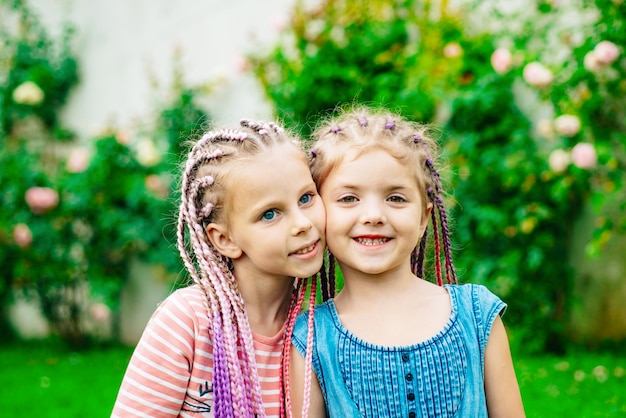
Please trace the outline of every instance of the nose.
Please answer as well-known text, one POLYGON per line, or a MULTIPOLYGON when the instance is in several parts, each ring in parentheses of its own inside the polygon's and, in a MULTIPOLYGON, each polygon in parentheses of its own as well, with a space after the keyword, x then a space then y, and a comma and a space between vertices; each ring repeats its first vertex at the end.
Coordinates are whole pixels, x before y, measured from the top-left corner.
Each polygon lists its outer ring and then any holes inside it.
POLYGON ((298 235, 302 233, 306 232, 312 229, 313 225, 310 219, 300 210, 296 210, 294 213, 292 232, 293 235, 298 235))
POLYGON ((386 223, 386 218, 383 206, 380 202, 376 201, 364 201, 362 207, 363 209, 361 215, 361 222, 366 225, 381 225, 386 223))

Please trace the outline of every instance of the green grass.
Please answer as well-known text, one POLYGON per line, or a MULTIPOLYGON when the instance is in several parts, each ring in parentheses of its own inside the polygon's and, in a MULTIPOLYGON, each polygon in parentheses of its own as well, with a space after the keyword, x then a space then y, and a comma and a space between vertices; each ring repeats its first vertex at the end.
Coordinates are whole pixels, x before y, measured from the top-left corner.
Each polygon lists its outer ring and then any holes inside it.
MULTIPOLYGON (((56 343, 42 343, 14 344, 0 347, 0 417, 87 417, 92 418, 109 417, 126 366, 133 348, 120 347, 74 352, 56 343)), ((573 354, 563 357, 548 356, 530 357, 514 356, 517 374, 528 418, 547 417, 551 418, 570 417, 584 418, 591 417, 626 417, 626 356, 586 352, 573 354)))
POLYGON ((519 381, 526 412, 528 418, 575 417, 579 418, 600 417, 626 417, 626 356, 622 355, 581 352, 562 357, 549 356, 517 358, 515 362, 517 377, 519 381))
POLYGON ((59 344, 31 343, 23 343, 18 345, 0 346, 0 400, 0 417, 85 417, 94 418, 110 416, 120 383, 132 352, 132 348, 120 347, 74 352, 59 344))

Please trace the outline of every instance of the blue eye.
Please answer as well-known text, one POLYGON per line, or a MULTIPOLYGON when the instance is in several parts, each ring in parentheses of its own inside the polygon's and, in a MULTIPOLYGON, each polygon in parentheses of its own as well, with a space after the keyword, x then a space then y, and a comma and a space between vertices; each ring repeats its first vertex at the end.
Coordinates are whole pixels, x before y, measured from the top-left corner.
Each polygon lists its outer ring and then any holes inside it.
POLYGON ((299 202, 300 205, 305 205, 311 202, 313 198, 313 194, 311 193, 307 193, 300 197, 299 202))
POLYGON ((276 210, 272 209, 273 210, 268 210, 264 212, 261 216, 262 221, 263 220, 270 221, 274 219, 277 215, 276 210))

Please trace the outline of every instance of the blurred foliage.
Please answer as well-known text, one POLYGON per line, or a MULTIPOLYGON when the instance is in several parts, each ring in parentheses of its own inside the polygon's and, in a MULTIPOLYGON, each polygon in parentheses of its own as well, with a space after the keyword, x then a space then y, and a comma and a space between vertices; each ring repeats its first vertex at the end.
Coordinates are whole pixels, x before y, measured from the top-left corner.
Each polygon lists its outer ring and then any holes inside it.
POLYGON ((485 284, 511 304, 506 322, 520 329, 526 351, 562 351, 567 339, 567 322, 574 276, 568 260, 573 226, 588 203, 597 211, 597 231, 587 246, 588 256, 598 255, 614 234, 625 230, 623 187, 626 136, 626 62, 624 58, 626 9, 620 0, 573 1, 566 4, 545 1, 509 3, 467 0, 455 9, 447 1, 407 0, 394 2, 354 0, 325 0, 314 3, 299 1, 273 50, 251 54, 250 63, 280 117, 307 136, 317 120, 341 105, 353 102, 386 106, 409 118, 442 127, 442 144, 447 170, 457 266, 463 280, 485 284), (621 202, 614 220, 603 214, 605 200, 621 202))
POLYGON ((116 317, 121 291, 128 277, 129 262, 134 259, 163 264, 170 273, 177 274, 183 269, 176 248, 176 206, 174 202, 180 163, 181 143, 194 135, 198 122, 208 118, 195 103, 196 89, 185 87, 181 75, 177 73, 169 97, 157 110, 154 121, 133 131, 107 128, 90 140, 80 140, 59 124, 58 113, 69 91, 77 82, 76 61, 71 54, 69 32, 65 32, 60 41, 53 41, 24 2, 0 3, 3 19, 15 18, 15 25, 6 25, 0 35, 2 45, 0 78, 7 81, 2 87, 0 149, 0 261, 3 273, 0 283, 0 302, 4 307, 15 289, 28 296, 35 295, 46 317, 59 335, 74 345, 84 345, 92 340, 93 323, 104 322, 116 317))

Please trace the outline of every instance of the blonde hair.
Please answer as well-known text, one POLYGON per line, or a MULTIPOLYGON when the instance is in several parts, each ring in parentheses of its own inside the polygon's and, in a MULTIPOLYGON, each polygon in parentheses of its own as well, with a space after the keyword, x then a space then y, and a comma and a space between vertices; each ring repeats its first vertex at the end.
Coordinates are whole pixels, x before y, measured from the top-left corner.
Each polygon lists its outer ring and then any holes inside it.
MULTIPOLYGON (((230 267, 231 260, 218 252, 211 243, 206 232, 206 226, 211 222, 222 222, 237 214, 228 212, 237 167, 252 159, 260 157, 264 151, 283 144, 293 144, 294 150, 303 151, 300 142, 275 123, 242 119, 239 129, 222 129, 208 132, 197 141, 188 155, 182 176, 181 195, 178 223, 178 249, 190 276, 204 291, 211 325, 210 331, 213 345, 214 412, 216 417, 249 416, 265 417, 257 371, 251 330, 242 298, 230 267), (241 348, 241 362, 238 357, 238 348, 241 348)), ((307 284, 306 278, 297 278, 288 314, 283 357, 288 353, 294 321, 302 306, 307 284)), ((315 296, 315 278, 311 278, 311 292, 315 296)), ((281 386, 281 411, 286 389, 281 386)), ((310 321, 312 326, 312 310, 314 303, 310 303, 310 321)), ((288 366, 284 362, 282 370, 284 376, 288 366)), ((307 366, 310 368, 310 353, 307 366)))
MULTIPOLYGON (((436 278, 438 284, 442 285, 440 248, 443 244, 446 278, 448 283, 457 283, 457 278, 452 259, 447 215, 445 210, 440 176, 437 168, 438 147, 427 126, 406 119, 399 115, 383 109, 375 109, 362 106, 356 106, 341 110, 338 116, 327 119, 317 126, 312 135, 314 141, 310 148, 309 164, 313 178, 319 190, 323 188, 324 183, 332 171, 349 156, 358 156, 372 149, 382 149, 402 163, 414 167, 415 179, 424 201, 432 203, 431 220, 434 237, 436 278)), ((412 271, 422 277, 424 273, 424 258, 428 231, 428 227, 412 256, 412 271)), ((322 275, 324 298, 332 296, 334 292, 334 257, 330 253, 327 271, 322 275)))

